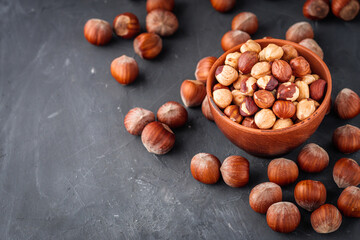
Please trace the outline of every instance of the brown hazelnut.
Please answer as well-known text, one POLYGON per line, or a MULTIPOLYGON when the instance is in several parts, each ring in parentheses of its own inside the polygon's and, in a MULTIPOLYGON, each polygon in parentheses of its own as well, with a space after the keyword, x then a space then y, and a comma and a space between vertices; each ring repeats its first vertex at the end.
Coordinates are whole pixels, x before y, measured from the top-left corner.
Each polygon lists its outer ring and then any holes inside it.
POLYGON ((260 213, 265 214, 270 206, 275 203, 277 202, 281 202, 282 200, 282 191, 280 186, 274 183, 270 182, 265 182, 255 186, 251 191, 249 197, 249 203, 251 208, 256 212, 260 213))
POLYGON ((342 217, 340 212, 334 205, 330 204, 324 204, 314 211, 311 215, 311 224, 314 230, 318 233, 330 233, 336 231, 340 226, 342 222, 342 217))
POLYGON ((272 93, 266 90, 259 90, 254 93, 254 101, 258 107, 265 109, 266 108, 270 108, 273 104, 275 102, 275 98, 272 93))
POLYGON ((123 13, 116 16, 113 22, 113 28, 116 35, 121 37, 125 39, 129 39, 134 37, 139 34, 140 30, 140 24, 138 18, 134 14, 126 12, 127 13, 123 13))
POLYGON ((176 15, 171 12, 166 10, 160 9, 155 9, 148 13, 146 17, 146 28, 148 32, 152 32, 164 37, 172 35, 177 31, 178 27, 178 21, 176 15))
POLYGON ((286 34, 286 40, 298 43, 302 40, 308 38, 314 38, 314 34, 313 29, 309 23, 307 22, 298 22, 291 26, 290 27, 287 31, 286 34))
POLYGON ((233 82, 233 86, 235 90, 236 88, 238 91, 241 87, 241 82, 250 77, 252 76, 249 74, 239 74, 239 76, 237 80, 233 82))
POLYGON ((243 53, 247 51, 253 51, 257 53, 259 53, 261 51, 261 47, 258 43, 251 39, 248 40, 248 41, 243 44, 242 45, 240 48, 241 53, 243 53))
POLYGON ((255 103, 252 97, 247 97, 249 96, 245 97, 244 101, 240 104, 239 108, 240 110, 240 114, 245 117, 254 115, 258 110, 259 109, 255 103))
POLYGON ((259 88, 260 89, 271 91, 272 91, 278 86, 278 82, 273 76, 269 75, 268 76, 260 77, 257 81, 257 85, 259 88))
POLYGON ((322 59, 323 59, 324 55, 323 51, 316 41, 314 39, 306 38, 308 39, 303 39, 299 44, 307 48, 312 51, 322 59))
POLYGON ((273 105, 272 109, 275 115, 281 119, 284 119, 291 118, 295 115, 296 111, 296 108, 294 104, 290 101, 281 100, 277 100, 273 105))
POLYGON ((181 98, 183 102, 186 107, 194 107, 199 106, 203 103, 202 102, 206 95, 206 88, 204 84, 200 81, 196 80, 184 80, 182 84, 180 90, 181 98))
POLYGON ((165 124, 156 121, 150 123, 146 125, 141 134, 141 139, 143 144, 148 151, 148 152, 160 155, 168 153, 173 147, 175 143, 175 136, 174 134, 169 127, 165 124))
POLYGON ((300 169, 306 172, 315 173, 323 171, 328 165, 329 163, 329 156, 327 152, 322 148, 318 145, 313 143, 310 143, 303 147, 303 148, 300 152, 297 159, 300 169))
POLYGON ((101 19, 97 19, 93 18, 94 19, 89 19, 86 23, 84 27, 84 35, 87 40, 88 41, 92 44, 97 45, 104 45, 108 43, 109 43, 112 38, 112 29, 110 24, 106 21, 101 19))
POLYGON ((271 70, 273 75, 277 80, 281 82, 285 82, 289 81, 292 75, 292 70, 290 66, 286 61, 277 59, 272 63, 271 70))
POLYGON ((359 13, 360 5, 358 0, 333 0, 331 3, 331 8, 334 15, 339 18, 346 21, 350 21, 354 19, 358 14, 359 13))
POLYGON ((316 109, 315 103, 316 102, 310 99, 302 99, 297 105, 296 117, 300 120, 304 120, 309 117, 310 117, 310 115, 314 113, 316 109))
POLYGON ((214 184, 219 180, 220 176, 220 168, 221 164, 218 158, 211 154, 205 153, 198 153, 192 158, 190 166, 191 171, 192 175, 196 180, 201 182, 205 184, 214 184))
POLYGON ((226 89, 219 89, 213 92, 213 98, 215 103, 219 108, 223 109, 230 105, 232 101, 232 94, 230 90, 226 89))
POLYGON ((354 126, 347 124, 336 129, 333 134, 332 140, 334 144, 338 149, 340 151, 347 154, 357 152, 360 148, 360 129, 354 126))
MULTIPOLYGON (((254 65, 251 70, 251 76, 257 79, 259 79, 261 77, 265 77, 263 76, 270 75, 271 73, 271 64, 269 62, 263 61, 265 62, 259 62, 254 65)), ((291 68, 290 69, 291 71, 291 68)))
POLYGON ((249 163, 247 159, 243 157, 239 156, 228 156, 224 161, 220 169, 222 177, 224 181, 228 186, 233 187, 242 187, 246 185, 248 183, 249 179, 249 163))
POLYGON ((235 4, 236 4, 236 0, 210 0, 211 4, 216 11, 221 12, 227 12, 234 8, 235 4))
POLYGON ((232 52, 234 53, 230 53, 226 55, 226 57, 225 64, 230 66, 234 68, 235 69, 239 68, 238 67, 238 60, 241 54, 240 52, 232 52))
POLYGON ((233 121, 237 123, 240 123, 242 120, 242 116, 240 114, 239 110, 239 106, 235 105, 231 105, 227 106, 224 110, 224 114, 233 121))
POLYGON ((352 159, 348 158, 340 158, 335 164, 333 170, 333 178, 335 182, 339 188, 345 188, 349 186, 356 186, 360 184, 360 167, 356 161, 352 159))
POLYGON ((207 78, 211 68, 217 59, 216 57, 210 56, 209 57, 205 57, 201 59, 198 63, 196 67, 195 74, 196 80, 198 80, 206 84, 207 78))
POLYGON ((294 231, 299 225, 300 224, 301 216, 299 210, 296 206, 296 205, 290 202, 278 202, 273 204, 268 208, 266 216, 267 223, 270 228, 276 232, 287 233, 294 231))
POLYGON ((242 53, 238 60, 238 69, 241 74, 247 74, 251 72, 251 70, 255 64, 259 61, 258 55, 256 52, 252 51, 248 51, 243 53, 242 53))
POLYGON ((281 186, 284 186, 292 183, 295 182, 298 177, 299 172, 296 163, 291 160, 284 158, 278 158, 271 161, 268 166, 268 172, 267 170, 269 180, 281 186))
POLYGON ((297 77, 302 77, 306 75, 311 73, 310 65, 306 59, 304 57, 300 56, 295 58, 290 61, 290 65, 293 71, 293 74, 297 77))
POLYGON ((185 125, 187 121, 188 117, 188 114, 186 109, 180 104, 174 101, 169 101, 164 104, 158 109, 157 116, 158 121, 163 123, 170 127, 171 128, 177 128, 185 125))
POLYGON ((133 82, 134 82, 137 77, 139 72, 138 65, 134 58, 129 57, 125 55, 121 55, 123 56, 117 58, 112 61, 111 66, 111 73, 112 75, 120 84, 127 85, 133 82))
POLYGON ((276 120, 276 117, 272 111, 273 110, 267 109, 261 109, 260 111, 256 113, 254 117, 255 123, 260 129, 267 129, 272 128, 276 120))
POLYGON ((217 68, 215 72, 215 76, 218 82, 225 86, 228 86, 238 79, 238 72, 233 67, 226 65, 222 65, 218 67, 217 68))
POLYGON ((360 188, 359 188, 355 186, 350 186, 346 188, 345 188, 340 195, 337 202, 337 205, 339 209, 345 216, 349 217, 353 217, 360 218, 360 188))
POLYGON ((299 56, 297 50, 291 45, 283 45, 282 48, 284 53, 282 57, 282 59, 288 62, 294 58, 298 57, 299 56))
POLYGON ((258 20, 255 14, 254 14, 250 12, 242 12, 238 14, 233 18, 231 26, 232 30, 241 30, 248 33, 249 34, 254 34, 258 29, 258 20))
POLYGON ((214 118, 211 111, 208 99, 205 97, 202 103, 202 106, 201 107, 203 115, 209 120, 212 121, 214 121, 214 118))
POLYGON ((328 14, 330 9, 329 4, 329 0, 308 0, 304 3, 303 8, 303 15, 307 18, 313 20, 317 20, 324 19, 328 14))
POLYGON ((285 118, 287 119, 280 119, 276 120, 276 121, 273 126, 272 129, 281 129, 289 127, 293 125, 293 121, 289 118, 285 118))
POLYGON ((334 108, 339 117, 343 119, 350 119, 356 117, 359 113, 360 115, 360 99, 359 95, 350 89, 348 88, 343 88, 338 94, 335 100, 334 108))
POLYGON ((142 33, 135 38, 133 45, 135 53, 139 55, 141 58, 148 59, 152 59, 159 55, 162 49, 162 40, 157 34, 153 33, 142 33))
POLYGON ((259 54, 260 61, 264 61, 265 60, 271 62, 277 59, 281 59, 284 53, 283 49, 277 45, 275 44, 270 44, 262 50, 259 54))
POLYGON ((255 78, 251 77, 247 78, 245 78, 241 81, 240 85, 240 89, 239 90, 243 95, 248 96, 253 96, 254 92, 257 90, 257 80, 255 78))
POLYGON ((310 97, 310 90, 308 84, 304 83, 306 82, 300 81, 296 81, 295 84, 299 89, 299 95, 297 99, 295 100, 300 101, 303 99, 306 99, 310 97))
POLYGON ((289 82, 285 82, 285 83, 280 84, 277 90, 277 99, 282 100, 295 101, 299 97, 300 91, 299 93, 299 88, 293 83, 289 82))
POLYGON ((326 199, 326 189, 324 185, 324 184, 319 181, 309 180, 303 180, 299 182, 298 182, 294 190, 294 197, 297 204, 308 211, 311 212, 318 208, 325 203, 326 199))
POLYGON ((213 87, 212 91, 214 91, 220 89, 228 89, 229 91, 229 87, 223 85, 219 83, 216 83, 213 87))
POLYGON ((250 39, 250 35, 247 33, 240 30, 232 30, 227 32, 223 35, 223 36, 221 40, 221 45, 223 50, 226 51, 240 44, 245 42, 250 39))
POLYGON ((236 89, 232 91, 233 99, 234 100, 232 100, 235 105, 240 106, 240 105, 244 100, 246 96, 242 94, 243 93, 239 90, 236 90, 236 89))
MULTIPOLYGON (((319 79, 315 81, 310 85, 310 97, 314 100, 318 101, 322 100, 325 94, 327 82, 326 81, 322 79, 319 79)), ((359 110, 360 108, 360 104, 359 105, 359 110)), ((360 103, 360 101, 358 102, 360 103)))
POLYGON ((173 9, 175 4, 174 0, 147 0, 146 5, 146 9, 148 13, 155 9, 162 9, 170 11, 174 10, 173 9))
POLYGON ((242 122, 241 125, 245 126, 246 127, 257 129, 258 129, 257 125, 255 124, 254 117, 245 117, 242 122))
POLYGON ((135 135, 141 135, 142 132, 145 126, 149 123, 155 121, 155 117, 154 113, 146 109, 137 107, 132 109, 126 114, 126 115, 124 119, 124 124, 125 128, 130 134, 135 135))

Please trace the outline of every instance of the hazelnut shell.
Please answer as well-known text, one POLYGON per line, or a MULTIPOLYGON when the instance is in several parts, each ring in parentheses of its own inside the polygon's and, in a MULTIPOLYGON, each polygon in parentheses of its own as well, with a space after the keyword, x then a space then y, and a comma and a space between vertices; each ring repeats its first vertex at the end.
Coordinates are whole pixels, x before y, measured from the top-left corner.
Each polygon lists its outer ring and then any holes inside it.
POLYGON ((156 121, 150 123, 146 125, 142 132, 141 137, 142 142, 146 149, 151 153, 157 154, 160 155, 168 153, 173 147, 175 143, 175 136, 174 134, 169 127, 165 124, 156 121))
POLYGON ((220 168, 221 164, 218 158, 211 154, 205 153, 198 153, 192 158, 190 166, 191 172, 193 177, 197 180, 205 184, 213 184, 217 182, 219 180, 220 176, 220 168))
POLYGON ((239 156, 228 156, 224 161, 220 169, 222 177, 224 181, 228 186, 233 187, 242 187, 246 185, 248 183, 249 179, 249 163, 247 159, 243 157, 239 156))

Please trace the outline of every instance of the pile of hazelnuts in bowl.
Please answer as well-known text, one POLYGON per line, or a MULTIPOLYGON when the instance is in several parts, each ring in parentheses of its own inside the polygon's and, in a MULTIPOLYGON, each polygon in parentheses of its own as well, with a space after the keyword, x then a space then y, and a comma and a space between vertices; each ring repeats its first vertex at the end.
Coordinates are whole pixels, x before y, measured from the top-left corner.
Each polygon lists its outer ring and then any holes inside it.
POLYGON ((224 114, 233 121, 244 126, 259 129, 280 129, 289 127, 310 117, 320 105, 326 93, 327 83, 316 74, 312 73, 310 64, 304 57, 299 55, 296 49, 290 45, 279 46, 272 43, 263 48, 255 41, 251 39, 241 45, 239 51, 228 53, 225 60, 224 65, 218 66, 215 72, 215 76, 217 83, 213 86, 212 91, 213 99, 218 108, 223 110, 224 114))

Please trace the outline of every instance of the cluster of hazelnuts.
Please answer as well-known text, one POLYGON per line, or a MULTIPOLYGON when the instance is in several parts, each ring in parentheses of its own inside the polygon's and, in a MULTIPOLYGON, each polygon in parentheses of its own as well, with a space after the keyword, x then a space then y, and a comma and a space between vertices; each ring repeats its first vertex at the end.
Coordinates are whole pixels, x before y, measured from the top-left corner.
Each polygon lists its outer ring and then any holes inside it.
MULTIPOLYGON (((360 217, 360 188, 356 187, 360 182, 360 167, 355 160, 348 158, 342 158, 336 162, 333 171, 333 179, 339 188, 345 188, 339 197, 337 203, 337 207, 331 204, 325 204, 326 200, 326 188, 322 182, 311 180, 303 180, 297 183, 294 190, 294 197, 296 202, 299 206, 312 213, 311 216, 311 224, 314 230, 319 233, 330 233, 335 231, 340 227, 342 220, 342 216, 340 210, 345 216, 352 217, 360 217)), ((283 201, 281 187, 293 183, 298 179, 299 171, 297 164, 293 161, 282 157, 271 161, 268 166, 268 173, 269 182, 262 183, 255 186, 251 191, 249 197, 249 203, 251 208, 256 212, 266 214, 267 223, 272 230, 279 232, 286 233, 294 231, 300 223, 301 217, 299 209, 294 203, 283 201)), ((231 156, 225 159, 222 164, 216 156, 206 153, 199 153, 192 158, 190 167, 193 177, 200 182, 207 184, 213 184, 217 182, 221 175, 225 183, 231 187, 244 187, 249 181, 249 164, 248 160, 240 156, 231 156)), ((310 143, 303 148, 300 152, 297 159, 298 164, 301 170, 311 173, 317 173, 322 171, 329 165, 329 155, 325 150, 316 144, 310 143)))

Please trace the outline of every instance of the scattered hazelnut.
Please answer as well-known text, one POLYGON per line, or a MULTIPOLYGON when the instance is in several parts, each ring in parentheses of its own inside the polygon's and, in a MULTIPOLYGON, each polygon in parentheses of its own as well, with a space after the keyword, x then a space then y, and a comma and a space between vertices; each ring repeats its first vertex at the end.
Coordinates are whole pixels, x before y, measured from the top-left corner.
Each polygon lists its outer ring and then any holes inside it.
POLYGON ((310 97, 310 90, 308 84, 304 83, 306 82, 300 81, 296 81, 295 84, 299 89, 299 95, 297 99, 295 100, 300 101, 303 99, 306 99, 310 97))
POLYGON ((308 0, 304 3, 303 8, 303 15, 307 18, 313 20, 317 20, 324 19, 328 14, 330 9, 329 4, 329 0, 308 0))
POLYGON ((287 233, 294 231, 299 225, 300 224, 301 216, 299 210, 296 206, 296 205, 290 202, 278 202, 273 204, 268 208, 266 216, 267 223, 270 228, 276 232, 287 233))
POLYGON ((272 63, 271 70, 273 75, 277 80, 281 82, 285 82, 289 81, 292 75, 292 69, 288 63, 286 61, 277 59, 272 63))
POLYGON ((258 29, 258 20, 255 14, 254 14, 250 12, 242 12, 238 14, 233 18, 231 26, 232 30, 241 30, 248 33, 249 34, 254 34, 258 29))
POLYGON ((276 120, 276 117, 272 111, 273 110, 267 109, 262 109, 256 113, 254 118, 255 122, 256 125, 261 129, 267 129, 272 128, 276 120))
POLYGON ((360 115, 360 99, 359 95, 350 89, 348 88, 343 88, 338 94, 335 100, 334 108, 339 117, 343 119, 350 119, 356 117, 359 113, 360 115))
POLYGON ((224 181, 228 186, 233 187, 242 187, 246 185, 248 183, 249 179, 249 163, 247 159, 243 157, 239 156, 228 156, 224 161, 220 169, 222 177, 224 181))
POLYGON ((257 80, 257 84, 260 90, 261 89, 271 91, 272 91, 278 86, 278 82, 273 76, 269 75, 263 77, 261 77, 257 80))
POLYGON ((331 8, 334 15, 339 18, 346 21, 350 21, 354 19, 358 14, 359 13, 360 5, 358 0, 333 0, 331 3, 331 8))
POLYGON ((323 51, 316 41, 314 39, 306 38, 308 39, 303 39, 303 40, 299 42, 299 44, 307 48, 313 52, 317 55, 322 59, 323 59, 324 55, 323 51))
POLYGON ((242 116, 240 114, 239 110, 239 106, 235 105, 231 105, 227 106, 224 110, 224 114, 233 121, 237 123, 240 123, 242 120, 242 116))
POLYGON ((239 90, 236 90, 236 89, 232 91, 233 99, 234 100, 232 100, 235 105, 240 106, 240 105, 244 100, 246 96, 242 94, 243 93, 239 90))
POLYGON ((139 55, 141 58, 148 59, 152 59, 159 55, 162 49, 162 40, 157 34, 153 33, 142 33, 135 38, 133 45, 135 53, 139 55))
POLYGON ((299 88, 293 83, 289 82, 285 82, 285 83, 280 84, 277 90, 277 99, 282 100, 295 101, 299 97, 300 91, 299 93, 299 88))
MULTIPOLYGON (((257 79, 259 79, 261 77, 265 77, 263 76, 270 75, 271 73, 271 64, 269 62, 263 61, 265 62, 259 62, 254 65, 251 70, 251 76, 257 79)), ((291 71, 291 68, 290 69, 291 71)))
POLYGON ((155 117, 154 113, 146 109, 137 107, 132 109, 126 114, 126 115, 124 119, 124 124, 125 128, 130 134, 135 135, 141 135, 142 132, 145 126, 149 123, 155 121, 155 117))
POLYGON ((253 51, 257 53, 259 53, 261 51, 261 47, 258 43, 251 39, 248 40, 248 41, 243 44, 242 45, 240 48, 241 53, 243 53, 247 51, 253 51))
POLYGON ((210 0, 211 4, 216 11, 221 12, 227 12, 234 8, 235 4, 236 4, 236 0, 210 0))
POLYGON ((297 50, 291 45, 283 45, 282 48, 284 53, 282 57, 282 59, 288 62, 294 58, 298 57, 299 56, 297 50))
POLYGON ((314 34, 313 29, 309 23, 307 22, 299 22, 297 23, 296 23, 289 28, 286 33, 286 40, 298 43, 302 40, 308 38, 314 38, 314 34))
POLYGON ((110 42, 110 41, 112 37, 112 29, 110 24, 106 21, 101 19, 97 19, 93 18, 94 19, 89 19, 86 23, 84 27, 84 35, 87 40, 88 41, 92 44, 97 45, 104 45, 110 42))
POLYGON ((252 51, 248 51, 243 53, 242 53, 238 60, 238 69, 241 74, 247 74, 251 72, 251 70, 255 64, 259 61, 258 55, 256 52, 252 51))
POLYGON ((252 76, 249 74, 239 74, 239 76, 237 80, 233 82, 233 87, 238 90, 241 88, 241 82, 243 82, 245 78, 246 79, 250 77, 252 76))
POLYGON ((217 59, 216 57, 210 56, 209 57, 205 57, 200 60, 197 65, 196 68, 195 74, 196 80, 198 80, 206 84, 207 78, 211 68, 217 59))
POLYGON ((328 154, 323 148, 316 144, 312 143, 310 143, 303 147, 303 148, 300 152, 297 159, 300 169, 306 172, 315 173, 320 172, 326 168, 328 166, 329 162, 329 156, 328 154))
POLYGON ((360 129, 354 126, 347 124, 336 129, 333 134, 332 140, 334 144, 338 149, 340 152, 348 154, 353 153, 359 150, 360 148, 360 129))
POLYGON ((263 50, 259 53, 259 57, 261 55, 264 57, 260 57, 260 61, 266 60, 267 61, 271 62, 277 59, 281 59, 284 53, 283 49, 280 47, 274 44, 269 44, 267 47, 263 48, 263 50))
POLYGON ((309 180, 301 180, 303 181, 298 182, 296 186, 295 185, 294 194, 295 200, 298 205, 310 212, 311 212, 318 208, 325 203, 326 199, 326 189, 324 185, 324 184, 319 181, 309 180))
POLYGON ((258 110, 258 108, 254 101, 252 97, 247 97, 249 96, 245 97, 244 101, 240 104, 239 108, 240 110, 240 114, 245 117, 254 115, 258 110))
POLYGON ((226 65, 222 65, 218 67, 217 68, 215 72, 215 76, 218 82, 225 86, 228 86, 238 79, 238 72, 233 67, 226 65))
POLYGON ((235 69, 239 68, 238 67, 238 60, 241 54, 240 52, 232 52, 234 53, 230 53, 226 55, 226 57, 225 64, 230 66, 234 68, 235 69))
POLYGON ((340 195, 337 202, 337 205, 339 209, 345 216, 349 217, 353 217, 360 218, 360 188, 359 188, 355 186, 350 186, 346 188, 345 188, 340 195))
POLYGON ((129 39, 134 37, 139 34, 140 30, 140 24, 138 18, 134 14, 126 12, 116 16, 113 22, 113 28, 116 35, 121 37, 125 39, 129 39))
POLYGON ((282 200, 282 191, 280 186, 274 183, 270 182, 265 182, 255 186, 251 191, 249 197, 249 203, 251 208, 256 212, 260 213, 265 214, 270 206, 275 203, 277 202, 281 202, 282 200))
POLYGON ((214 118, 211 111, 208 99, 205 97, 202 103, 202 106, 201 107, 203 115, 209 120, 212 121, 214 121, 214 118))
MULTIPOLYGON (((318 101, 322 100, 325 94, 326 87, 327 83, 326 81, 322 79, 319 79, 315 81, 310 85, 310 97, 314 100, 318 101)), ((360 100, 359 102, 359 112, 360 110, 360 100)))
POLYGON ((290 61, 290 65, 293 71, 293 74, 297 77, 302 77, 306 75, 311 73, 310 65, 306 59, 304 57, 300 56, 295 58, 290 61))
POLYGON ((314 113, 316 109, 315 103, 316 102, 310 99, 303 99, 297 104, 297 108, 296 115, 298 119, 302 121, 303 120, 309 117, 310 117, 310 115, 314 113))
POLYGON ((339 188, 345 188, 349 186, 356 186, 360 184, 360 167, 356 161, 352 159, 348 158, 341 158, 335 163, 333 171, 333 178, 335 182, 339 188))
POLYGON ((148 13, 155 9, 162 9, 170 11, 174 10, 173 9, 175 4, 174 0, 147 0, 146 5, 146 9, 148 13))
POLYGON ((311 224, 314 230, 318 233, 330 233, 336 231, 340 226, 342 222, 342 217, 340 212, 334 205, 330 204, 324 204, 314 211, 311 215, 311 224))
POLYGON ((239 90, 243 95, 248 96, 253 96, 254 93, 257 89, 257 80, 255 78, 251 77, 247 78, 244 78, 240 84, 240 88, 239 90))
POLYGON ((184 80, 182 84, 180 90, 181 98, 183 102, 186 107, 194 107, 199 106, 203 103, 202 102, 206 95, 206 88, 204 84, 200 81, 196 80, 184 80))
POLYGON ((218 107, 223 109, 230 105, 232 101, 232 94, 230 90, 226 89, 219 89, 213 92, 213 97, 214 101, 218 107))
POLYGON ((112 61, 110 69, 112 75, 120 84, 127 85, 133 82, 134 82, 138 75, 139 71, 137 62, 132 58, 125 55, 121 55, 123 56, 117 58, 112 61))
POLYGON ((152 32, 164 37, 172 35, 177 31, 178 27, 178 21, 176 16, 171 12, 166 10, 160 9, 155 9, 148 13, 146 17, 146 28, 148 32, 152 32))
POLYGON ((201 182, 205 184, 214 184, 219 180, 220 176, 220 168, 221 164, 218 158, 211 154, 205 153, 198 153, 192 158, 190 167, 192 175, 196 180, 201 182))
POLYGON ((258 129, 257 125, 256 125, 253 117, 245 117, 241 124, 242 125, 246 127, 257 129, 258 129))
POLYGON ((174 101, 169 101, 164 104, 158 109, 157 116, 158 121, 165 124, 171 128, 177 128, 185 125, 187 121, 188 117, 188 114, 186 109, 180 104, 174 101))
POLYGON ((226 32, 223 36, 221 40, 221 45, 223 50, 226 51, 240 44, 245 42, 250 39, 250 35, 247 34, 247 33, 240 30, 233 30, 226 32))
POLYGON ((299 172, 296 163, 291 160, 284 158, 278 158, 271 161, 268 166, 268 172, 267 170, 269 180, 281 186, 284 186, 292 183, 295 182, 298 176, 299 172))
POLYGON ((273 104, 275 102, 275 98, 272 93, 266 90, 259 90, 254 93, 254 101, 258 107, 265 109, 266 108, 270 108, 273 104))
POLYGON ((289 127, 293 125, 293 121, 289 118, 285 119, 280 119, 276 120, 276 121, 273 126, 272 129, 281 129, 289 127))
POLYGON ((156 121, 155 121, 146 125, 141 134, 141 139, 143 144, 148 151, 148 152, 160 155, 168 153, 173 147, 175 142, 175 135, 167 125, 156 121))
POLYGON ((284 119, 291 118, 295 115, 296 111, 296 108, 293 102, 289 101, 279 100, 277 100, 273 105, 272 109, 275 115, 281 119, 284 119))

